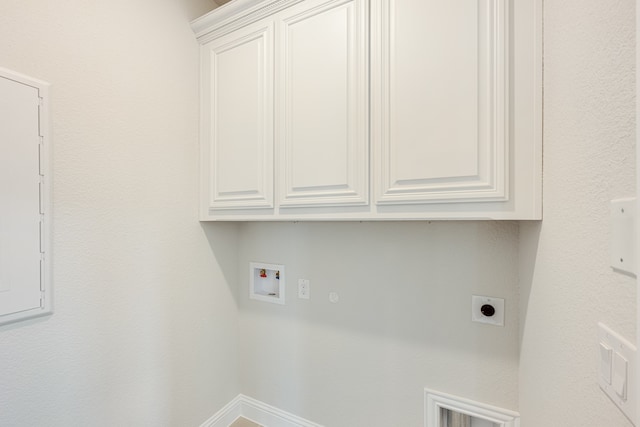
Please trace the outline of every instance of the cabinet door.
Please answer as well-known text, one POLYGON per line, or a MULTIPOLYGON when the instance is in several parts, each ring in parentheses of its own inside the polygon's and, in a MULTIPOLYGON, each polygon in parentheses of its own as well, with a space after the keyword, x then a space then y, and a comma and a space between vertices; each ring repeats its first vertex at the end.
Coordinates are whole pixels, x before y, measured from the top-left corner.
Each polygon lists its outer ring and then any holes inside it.
POLYGON ((278 169, 280 188, 279 205, 285 207, 367 205, 368 199, 368 2, 363 0, 348 0, 328 1, 304 1, 279 15, 278 92, 279 98, 277 138, 281 165, 278 169))
POLYGON ((377 205, 396 204, 504 201, 508 199, 509 160, 508 55, 508 0, 374 0, 373 21, 375 26, 373 44, 372 73, 374 97, 373 113, 376 178, 375 195, 377 205))
POLYGON ((274 85, 273 62, 273 26, 271 22, 263 22, 258 24, 242 28, 205 44, 202 48, 202 83, 203 105, 201 168, 202 208, 204 217, 219 209, 273 208, 273 89, 274 85))

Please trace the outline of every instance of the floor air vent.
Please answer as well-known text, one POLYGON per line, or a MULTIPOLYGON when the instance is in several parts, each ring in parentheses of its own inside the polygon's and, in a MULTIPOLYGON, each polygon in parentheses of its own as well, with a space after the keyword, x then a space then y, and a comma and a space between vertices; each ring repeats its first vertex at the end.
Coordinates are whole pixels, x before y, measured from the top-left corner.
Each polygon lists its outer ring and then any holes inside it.
POLYGON ((425 427, 519 427, 519 413, 505 409, 427 389, 425 389, 425 418, 426 422, 425 427))

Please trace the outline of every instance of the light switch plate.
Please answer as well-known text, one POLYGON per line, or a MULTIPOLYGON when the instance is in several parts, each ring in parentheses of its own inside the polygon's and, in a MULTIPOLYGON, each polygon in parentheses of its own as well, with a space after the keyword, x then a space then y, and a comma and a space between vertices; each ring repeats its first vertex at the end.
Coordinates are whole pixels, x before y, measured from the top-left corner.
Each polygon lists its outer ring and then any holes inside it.
POLYGON ((614 390, 620 399, 627 400, 628 367, 628 361, 619 353, 615 351, 612 367, 613 371, 612 380, 612 385, 614 390))
POLYGON ((610 266, 616 270, 634 275, 636 274, 635 245, 635 230, 636 202, 635 198, 611 200, 611 235, 610 266))
POLYGON ((600 371, 599 369, 598 382, 600 387, 621 410, 635 426, 637 414, 636 401, 637 392, 636 373, 636 347, 628 341, 602 323, 598 323, 598 335, 599 343, 598 350, 600 371), (606 376, 607 364, 610 364, 609 378, 606 376), (604 350, 611 349, 611 354, 604 350))
POLYGON ((606 384, 611 384, 612 357, 613 351, 611 347, 604 343, 600 342, 599 346, 600 354, 600 374, 601 380, 605 380, 606 384))

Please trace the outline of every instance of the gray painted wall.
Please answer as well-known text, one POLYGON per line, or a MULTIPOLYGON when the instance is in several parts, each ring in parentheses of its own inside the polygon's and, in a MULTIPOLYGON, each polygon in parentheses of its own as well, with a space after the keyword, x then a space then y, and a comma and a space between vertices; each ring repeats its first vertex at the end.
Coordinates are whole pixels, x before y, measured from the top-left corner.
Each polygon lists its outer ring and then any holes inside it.
POLYGON ((511 409, 518 407, 518 225, 510 222, 397 222, 377 223, 246 223, 240 229, 238 277, 240 288, 240 380, 243 393, 326 426, 337 427, 421 426, 423 422, 423 388, 427 387, 511 409), (248 298, 248 270, 250 261, 286 264, 286 306, 253 301, 248 298), (500 327, 471 323, 471 294, 506 298, 506 327, 500 327), (311 281, 311 300, 299 300, 296 291, 298 277, 311 281), (341 298, 337 304, 329 303, 328 292, 337 292, 341 298))

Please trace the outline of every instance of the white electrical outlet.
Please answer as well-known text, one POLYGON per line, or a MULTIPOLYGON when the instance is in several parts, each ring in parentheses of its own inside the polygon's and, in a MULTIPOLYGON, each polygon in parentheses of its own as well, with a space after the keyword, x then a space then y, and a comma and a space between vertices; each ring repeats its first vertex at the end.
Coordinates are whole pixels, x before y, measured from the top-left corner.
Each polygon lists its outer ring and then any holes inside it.
POLYGON ((472 321, 474 322, 490 324, 496 326, 504 326, 504 299, 484 296, 478 296, 472 295, 472 321))
POLYGON ((310 281, 306 279, 299 279, 298 282, 298 298, 303 299, 310 299, 310 281))

